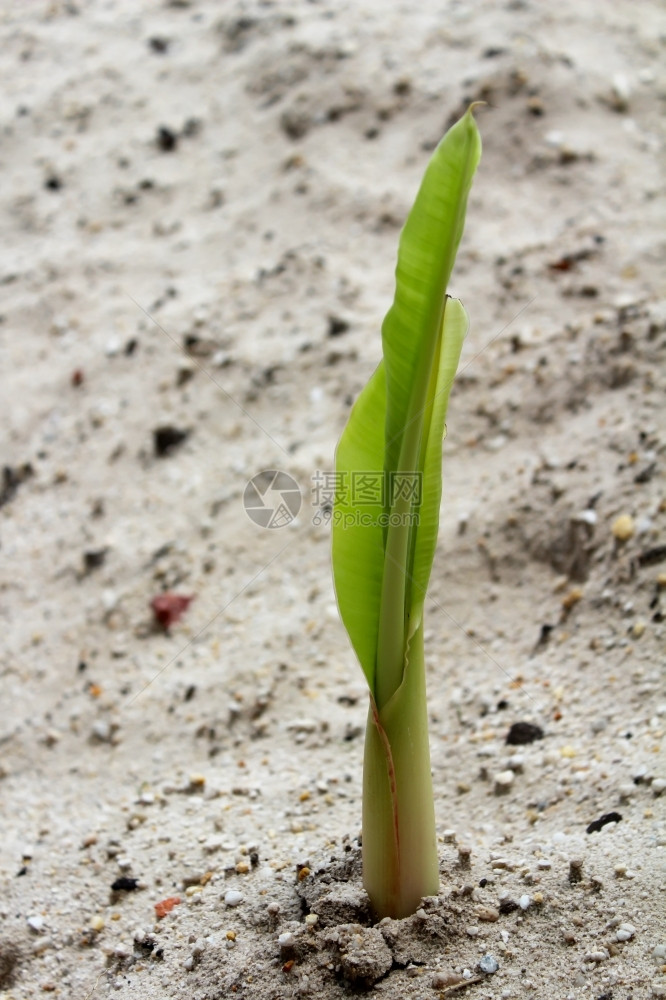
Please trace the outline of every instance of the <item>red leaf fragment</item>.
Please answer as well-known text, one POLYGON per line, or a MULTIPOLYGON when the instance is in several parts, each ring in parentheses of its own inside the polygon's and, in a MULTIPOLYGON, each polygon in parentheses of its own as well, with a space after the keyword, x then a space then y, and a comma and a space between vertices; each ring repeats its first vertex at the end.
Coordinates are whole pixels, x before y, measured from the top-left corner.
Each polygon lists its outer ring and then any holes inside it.
POLYGON ((160 919, 167 915, 177 905, 181 903, 180 897, 169 897, 153 905, 154 907, 157 918, 160 919))
POLYGON ((167 630, 182 617, 189 605, 194 599, 195 595, 183 595, 168 591, 153 598, 150 605, 157 623, 167 630))

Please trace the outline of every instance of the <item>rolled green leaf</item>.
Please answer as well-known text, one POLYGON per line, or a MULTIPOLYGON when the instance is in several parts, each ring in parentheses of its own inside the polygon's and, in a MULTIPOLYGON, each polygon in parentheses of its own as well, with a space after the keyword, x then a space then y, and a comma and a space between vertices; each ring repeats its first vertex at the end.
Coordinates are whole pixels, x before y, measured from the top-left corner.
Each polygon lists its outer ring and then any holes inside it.
POLYGON ((378 915, 404 916, 415 909, 421 896, 438 892, 437 862, 428 741, 423 636, 423 607, 437 540, 441 494, 441 447, 449 395, 467 328, 467 316, 460 302, 447 296, 447 287, 463 229, 468 195, 481 152, 480 137, 470 109, 443 137, 432 157, 400 238, 394 301, 382 327, 383 359, 354 405, 336 452, 337 491, 333 514, 332 547, 334 580, 340 613, 368 683, 371 703, 366 740, 363 819, 364 883, 378 915))

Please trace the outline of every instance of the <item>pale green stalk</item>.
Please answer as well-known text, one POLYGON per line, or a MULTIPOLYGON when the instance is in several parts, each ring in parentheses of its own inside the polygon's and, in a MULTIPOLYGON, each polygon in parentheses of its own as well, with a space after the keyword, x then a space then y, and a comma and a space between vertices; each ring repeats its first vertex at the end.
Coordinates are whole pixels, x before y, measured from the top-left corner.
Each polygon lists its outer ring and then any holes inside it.
POLYGON ((422 897, 437 894, 439 885, 434 806, 430 763, 423 641, 423 625, 417 628, 410 642, 401 685, 380 711, 371 697, 365 743, 363 793, 363 873, 364 885, 378 916, 405 917, 415 912, 422 897))

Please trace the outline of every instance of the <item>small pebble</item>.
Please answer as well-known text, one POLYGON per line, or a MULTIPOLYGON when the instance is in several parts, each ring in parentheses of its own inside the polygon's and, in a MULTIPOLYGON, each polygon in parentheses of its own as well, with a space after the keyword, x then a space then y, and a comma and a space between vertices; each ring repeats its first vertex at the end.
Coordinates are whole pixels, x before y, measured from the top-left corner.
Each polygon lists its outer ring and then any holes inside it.
POLYGON ((104 928, 105 924, 104 918, 100 915, 96 915, 91 918, 90 925, 92 930, 98 933, 104 928))
POLYGON ((94 739, 100 742, 111 742, 112 730, 110 723, 105 720, 99 719, 94 722, 91 729, 91 734, 94 739))
POLYGON ((651 786, 651 790, 655 796, 659 796, 663 793, 666 788, 666 779, 659 778, 652 780, 651 786))
POLYGON ((544 134, 544 141, 550 146, 556 148, 561 146, 564 141, 564 133, 559 130, 550 130, 544 134))
POLYGON ((624 514, 615 519, 612 525, 611 530, 614 537, 621 542, 626 542, 632 537, 635 531, 635 523, 632 515, 624 514))
POLYGON ((527 910, 532 902, 531 898, 528 894, 524 894, 519 897, 518 902, 519 907, 523 910, 527 910))
POLYGON ((48 936, 43 936, 35 941, 32 947, 33 954, 38 955, 52 947, 53 943, 52 939, 48 936))
POLYGON ((629 923, 622 923, 616 933, 616 938, 618 942, 625 942, 631 939, 635 935, 636 931, 635 927, 629 923))
POLYGON ((237 890, 230 890, 225 893, 224 900, 225 905, 229 907, 237 907, 243 900, 243 894, 237 890))
POLYGON ((569 860, 569 869, 568 880, 570 884, 574 884, 579 883, 582 879, 583 860, 579 858, 569 860))
POLYGON ((489 922, 496 922, 499 918, 499 911, 494 907, 483 905, 479 905, 475 907, 475 914, 479 920, 489 922))
POLYGON ((499 970, 499 962, 490 954, 486 954, 481 959, 478 964, 479 969, 486 974, 493 974, 499 970))
POLYGON ((510 728, 506 738, 507 745, 526 745, 543 738, 544 734, 543 730, 538 726, 528 722, 518 722, 513 724, 510 728))
POLYGON ((458 857, 460 866, 464 868, 470 867, 471 852, 471 847, 464 845, 458 845, 458 857))
POLYGON ((464 981, 462 976, 454 973, 441 971, 434 973, 431 982, 432 989, 439 990, 458 985, 464 981))
POLYGON ((38 915, 32 915, 27 918, 27 923, 29 928, 35 933, 40 933, 44 927, 45 922, 43 916, 36 914, 38 915))
POLYGON ((494 784, 494 790, 496 795, 500 795, 509 791, 514 781, 515 776, 513 770, 505 770, 495 775, 494 784))
POLYGON ((286 949, 292 948, 296 945, 296 940, 295 935, 291 932, 285 932, 280 934, 278 938, 278 943, 280 947, 286 949))
POLYGON ((635 791, 635 786, 631 783, 623 783, 618 790, 618 795, 620 802, 624 803, 631 799, 635 791))
POLYGON ((611 94, 611 104, 615 111, 622 112, 627 111, 629 106, 629 102, 631 95, 631 86, 627 77, 622 73, 617 73, 612 77, 611 94))

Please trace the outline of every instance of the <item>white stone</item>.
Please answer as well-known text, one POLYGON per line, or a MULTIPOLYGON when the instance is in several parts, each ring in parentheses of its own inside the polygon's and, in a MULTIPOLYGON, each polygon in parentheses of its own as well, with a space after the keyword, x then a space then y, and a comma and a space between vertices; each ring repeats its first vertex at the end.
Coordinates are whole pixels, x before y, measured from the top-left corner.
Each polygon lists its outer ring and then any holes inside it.
POLYGON ((509 790, 514 781, 515 776, 513 770, 505 770, 495 775, 494 784, 496 794, 500 794, 509 790))

